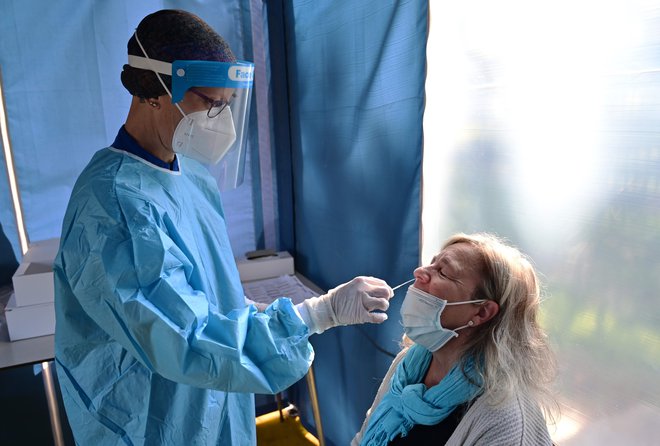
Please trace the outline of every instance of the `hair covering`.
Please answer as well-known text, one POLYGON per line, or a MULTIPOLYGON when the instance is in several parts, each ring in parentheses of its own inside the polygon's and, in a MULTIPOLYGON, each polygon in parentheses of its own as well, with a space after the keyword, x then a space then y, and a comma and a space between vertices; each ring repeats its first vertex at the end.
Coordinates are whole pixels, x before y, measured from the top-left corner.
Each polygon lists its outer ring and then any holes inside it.
MULTIPOLYGON (((149 58, 170 63, 176 60, 198 60, 228 62, 235 62, 236 58, 225 40, 198 16, 182 10, 160 10, 145 17, 137 27, 136 32, 149 58)), ((145 98, 153 98, 167 94, 154 72, 132 67, 126 64, 121 74, 121 81, 125 88, 134 96, 145 98)), ((128 54, 145 57, 137 41, 134 34, 127 43, 128 54)), ((163 81, 171 92, 171 76, 161 75, 163 81)))

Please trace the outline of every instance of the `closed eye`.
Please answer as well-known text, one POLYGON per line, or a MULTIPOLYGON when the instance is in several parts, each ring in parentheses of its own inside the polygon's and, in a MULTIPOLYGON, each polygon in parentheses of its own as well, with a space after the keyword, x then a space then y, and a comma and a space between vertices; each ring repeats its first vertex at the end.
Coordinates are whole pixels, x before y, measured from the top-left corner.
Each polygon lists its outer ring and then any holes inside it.
POLYGON ((454 280, 446 274, 441 267, 439 270, 439 274, 443 277, 444 277, 450 280, 454 280))

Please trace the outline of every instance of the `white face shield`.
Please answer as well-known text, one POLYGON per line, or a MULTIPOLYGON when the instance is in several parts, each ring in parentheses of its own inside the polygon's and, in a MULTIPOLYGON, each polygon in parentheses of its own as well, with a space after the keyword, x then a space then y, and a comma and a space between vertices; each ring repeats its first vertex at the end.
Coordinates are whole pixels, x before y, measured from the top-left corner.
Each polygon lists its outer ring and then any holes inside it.
POLYGON ((174 151, 212 166, 219 178, 218 182, 221 190, 234 188, 241 184, 243 180, 245 165, 247 126, 253 81, 254 67, 252 63, 243 61, 227 62, 178 60, 171 63, 155 60, 148 57, 136 34, 136 39, 145 57, 128 55, 128 63, 131 67, 153 71, 183 116, 174 133, 172 145, 174 151), (178 104, 189 89, 209 104, 209 109, 188 114, 184 113, 178 104), (195 90, 195 87, 208 87, 221 88, 232 91, 230 100, 214 100, 195 90), (172 87, 170 91, 160 77, 161 73, 172 77, 172 87))

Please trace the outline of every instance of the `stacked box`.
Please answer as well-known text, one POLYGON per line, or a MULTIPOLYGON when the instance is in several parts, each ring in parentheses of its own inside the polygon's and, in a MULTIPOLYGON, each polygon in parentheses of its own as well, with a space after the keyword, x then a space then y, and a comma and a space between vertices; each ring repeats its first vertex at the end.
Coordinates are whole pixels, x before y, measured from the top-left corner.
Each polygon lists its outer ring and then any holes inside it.
POLYGON ((53 263, 59 247, 59 237, 31 244, 21 263, 12 278, 14 288, 14 292, 5 309, 5 313, 10 339, 11 341, 53 334, 55 330, 53 263))
POLYGON ((293 257, 286 251, 274 252, 270 255, 254 259, 240 258, 236 259, 241 282, 245 282, 270 278, 286 275, 291 275, 295 273, 293 257))

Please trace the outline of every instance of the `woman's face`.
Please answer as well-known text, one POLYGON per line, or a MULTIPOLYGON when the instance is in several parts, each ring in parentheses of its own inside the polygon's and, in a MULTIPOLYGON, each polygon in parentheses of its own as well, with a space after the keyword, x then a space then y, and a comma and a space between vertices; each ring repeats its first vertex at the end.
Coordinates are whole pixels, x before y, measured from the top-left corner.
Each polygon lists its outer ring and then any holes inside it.
MULTIPOLYGON (((483 276, 483 262, 475 247, 467 243, 457 243, 447 247, 434 257, 430 265, 417 268, 413 273, 415 278, 414 286, 419 289, 449 302, 457 302, 471 300, 474 292, 481 281, 483 276)), ((452 329, 465 324, 470 316, 471 305, 459 305, 457 306, 447 306, 443 312, 441 318, 443 326, 452 329)))

